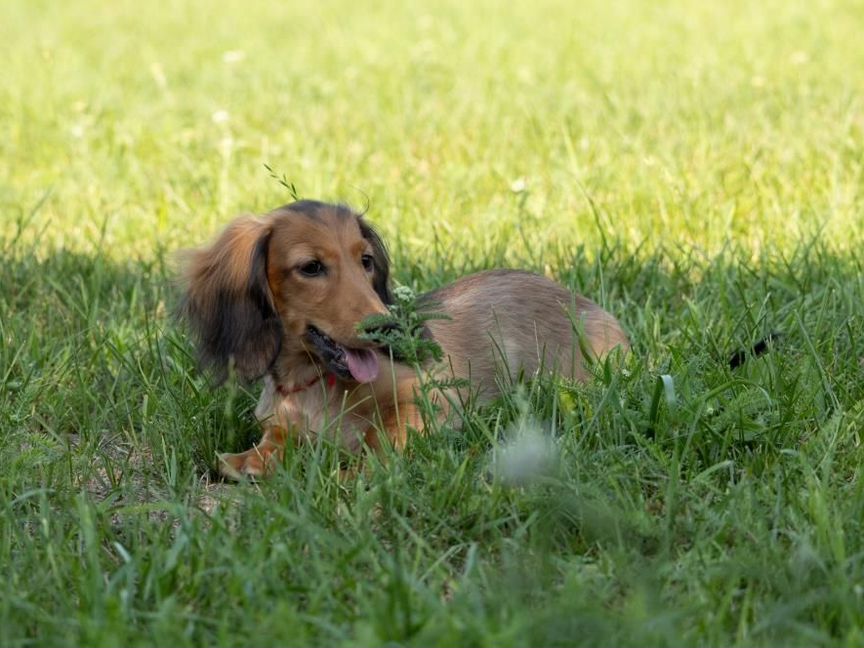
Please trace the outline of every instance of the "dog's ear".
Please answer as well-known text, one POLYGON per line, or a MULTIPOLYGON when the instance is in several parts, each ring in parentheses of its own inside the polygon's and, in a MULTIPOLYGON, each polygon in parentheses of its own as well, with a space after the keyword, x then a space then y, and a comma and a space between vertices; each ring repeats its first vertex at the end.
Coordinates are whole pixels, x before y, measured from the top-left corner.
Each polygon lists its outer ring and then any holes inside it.
POLYGON ((198 341, 201 361, 214 370, 218 381, 224 380, 232 363, 239 377, 251 381, 264 374, 276 359, 281 346, 283 331, 273 300, 267 277, 267 252, 271 231, 270 220, 248 216, 235 219, 211 246, 187 253, 185 270, 186 294, 180 313, 189 321, 198 341))
POLYGON ((371 245, 373 249, 373 254, 375 273, 373 285, 374 289, 384 304, 389 305, 393 303, 393 299, 390 289, 389 283, 390 261, 386 248, 381 238, 374 229, 361 218, 358 216, 358 223, 362 235, 371 245))

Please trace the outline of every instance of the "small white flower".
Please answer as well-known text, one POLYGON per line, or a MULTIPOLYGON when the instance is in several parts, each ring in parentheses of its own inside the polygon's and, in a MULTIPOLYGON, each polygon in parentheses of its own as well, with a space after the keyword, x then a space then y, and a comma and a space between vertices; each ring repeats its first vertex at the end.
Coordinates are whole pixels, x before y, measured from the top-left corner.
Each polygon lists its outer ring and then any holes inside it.
POLYGON ((517 193, 517 194, 525 192, 527 189, 527 180, 523 177, 521 177, 511 182, 510 189, 513 193, 517 193))
POLYGON ((220 124, 226 123, 230 120, 230 116, 229 112, 223 109, 219 109, 212 114, 211 118, 213 123, 220 124))
POLYGON ((222 59, 225 64, 234 64, 239 62, 245 59, 246 55, 245 51, 239 50, 228 50, 223 53, 222 59))
POLYGON ((408 302, 414 300, 414 292, 409 286, 403 285, 399 285, 393 289, 393 294, 395 298, 399 301, 404 302, 408 302))

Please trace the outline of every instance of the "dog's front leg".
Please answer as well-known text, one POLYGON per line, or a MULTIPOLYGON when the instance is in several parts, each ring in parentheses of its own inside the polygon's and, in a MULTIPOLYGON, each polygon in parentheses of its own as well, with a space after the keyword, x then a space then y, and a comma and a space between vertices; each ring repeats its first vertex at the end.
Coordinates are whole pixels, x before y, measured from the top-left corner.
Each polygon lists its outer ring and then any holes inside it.
POLYGON ((410 430, 420 433, 424 433, 423 419, 419 408, 412 399, 395 403, 380 414, 380 425, 371 426, 366 432, 364 440, 367 447, 382 458, 383 449, 388 446, 397 451, 401 452, 405 447, 410 430))
POLYGON ((276 426, 266 426, 261 441, 251 449, 241 453, 221 453, 217 455, 219 463, 219 472, 224 476, 232 479, 239 480, 245 477, 262 477, 273 471, 278 464, 282 462, 285 444, 289 435, 283 428, 276 426))

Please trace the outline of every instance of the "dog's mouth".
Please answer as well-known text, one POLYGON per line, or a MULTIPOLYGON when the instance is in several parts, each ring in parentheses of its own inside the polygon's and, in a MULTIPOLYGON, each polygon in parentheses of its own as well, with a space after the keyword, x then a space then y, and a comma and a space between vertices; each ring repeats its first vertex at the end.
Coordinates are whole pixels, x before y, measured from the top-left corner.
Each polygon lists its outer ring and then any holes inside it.
POLYGON ((375 352, 370 349, 356 349, 346 347, 338 343, 315 327, 310 325, 307 329, 307 338, 311 343, 316 353, 330 371, 340 378, 347 380, 352 379, 359 383, 367 383, 375 380, 379 372, 379 361, 375 352))

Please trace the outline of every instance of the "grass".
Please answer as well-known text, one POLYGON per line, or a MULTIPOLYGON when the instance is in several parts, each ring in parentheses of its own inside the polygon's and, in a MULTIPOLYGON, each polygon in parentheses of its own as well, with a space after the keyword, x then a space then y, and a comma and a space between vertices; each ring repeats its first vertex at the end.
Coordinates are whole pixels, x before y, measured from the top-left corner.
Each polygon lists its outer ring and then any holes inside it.
POLYGON ((444 3, 408 9, 396 2, 368 8, 346 2, 275 4, 174 0, 162 4, 9 2, 3 8, 0 78, 0 532, 0 645, 860 645, 864 640, 864 378, 862 232, 864 113, 860 2, 625 2, 444 3), (293 181, 301 195, 364 205, 391 245, 397 281, 423 291, 475 269, 505 265, 542 271, 592 297, 620 317, 635 345, 624 372, 600 364, 595 382, 581 387, 546 379, 515 387, 494 407, 474 412, 462 433, 441 428, 354 482, 338 481, 338 456, 327 446, 300 448, 273 480, 256 485, 223 485, 211 474, 215 450, 242 450, 255 438, 254 387, 212 387, 197 373, 186 334, 174 321, 173 251, 204 242, 235 213, 264 210, 291 200, 263 165, 293 181), (782 334, 769 352, 730 370, 728 358, 774 330, 782 334), (534 456, 535 475, 513 475, 534 456))

